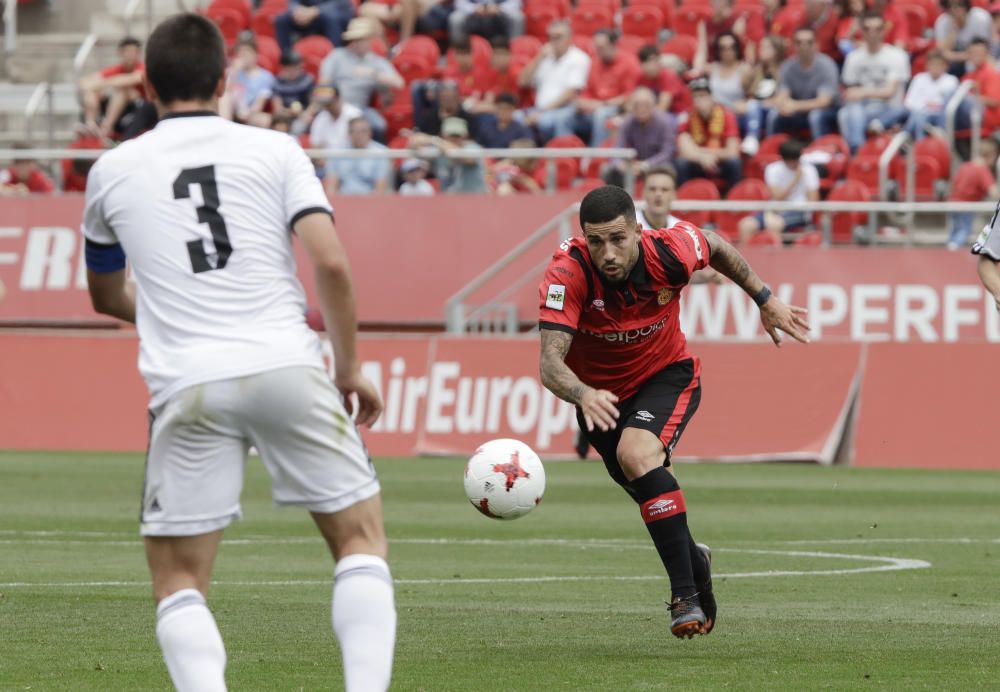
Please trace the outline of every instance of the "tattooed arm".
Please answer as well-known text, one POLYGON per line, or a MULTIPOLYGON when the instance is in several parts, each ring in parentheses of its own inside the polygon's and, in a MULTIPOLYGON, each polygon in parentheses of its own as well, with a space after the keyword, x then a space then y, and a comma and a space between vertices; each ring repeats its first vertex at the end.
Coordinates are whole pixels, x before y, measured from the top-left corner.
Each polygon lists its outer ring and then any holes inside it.
POLYGON ((557 397, 576 405, 582 410, 588 430, 593 430, 595 425, 603 431, 615 428, 618 412, 614 404, 618 402, 618 397, 606 390, 598 390, 584 384, 564 362, 574 335, 558 330, 542 328, 540 331, 541 339, 540 374, 542 384, 557 397))
MULTIPOLYGON (((749 295, 757 300, 766 287, 764 283, 735 248, 727 241, 716 233, 711 231, 702 231, 710 248, 710 266, 733 281, 749 295)), ((809 343, 809 326, 805 318, 808 310, 800 307, 787 305, 776 296, 767 291, 768 297, 759 305, 762 324, 776 345, 782 345, 779 330, 784 332, 800 342, 809 343)))

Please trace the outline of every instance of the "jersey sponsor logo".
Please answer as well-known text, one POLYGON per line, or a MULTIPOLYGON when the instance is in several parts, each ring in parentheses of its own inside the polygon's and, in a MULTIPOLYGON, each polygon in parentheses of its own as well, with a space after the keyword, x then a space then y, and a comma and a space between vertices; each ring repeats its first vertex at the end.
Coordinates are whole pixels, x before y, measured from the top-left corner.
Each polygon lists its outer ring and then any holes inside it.
POLYGON ((654 420, 655 416, 646 410, 641 410, 636 413, 635 417, 643 422, 650 422, 654 420))
POLYGON ((697 233, 693 229, 689 228, 683 228, 684 231, 692 238, 694 250, 698 260, 703 260, 703 253, 700 241, 697 233))
POLYGON ((605 308, 605 302, 601 299, 594 299, 592 303, 592 308, 599 311, 603 311, 605 308))
POLYGON ((669 288, 661 288, 658 292, 657 297, 657 301, 659 305, 665 305, 670 302, 673 296, 673 290, 669 288))
POLYGON ((548 289, 547 293, 545 307, 560 310, 564 310, 565 290, 565 285, 551 284, 548 289))
POLYGON ((580 332, 587 335, 602 339, 611 343, 631 344, 641 342, 646 340, 663 328, 665 324, 665 319, 662 319, 655 323, 644 327, 618 332, 598 332, 590 330, 581 327, 580 332))

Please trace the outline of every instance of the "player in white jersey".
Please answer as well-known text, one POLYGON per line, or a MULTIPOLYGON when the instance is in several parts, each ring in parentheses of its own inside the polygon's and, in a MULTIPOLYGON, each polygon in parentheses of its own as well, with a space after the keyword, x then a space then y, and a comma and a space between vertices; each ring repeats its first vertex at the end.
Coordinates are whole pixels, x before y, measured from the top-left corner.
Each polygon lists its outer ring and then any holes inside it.
POLYGON ((670 166, 659 166, 650 169, 645 173, 643 195, 644 206, 637 216, 637 220, 640 228, 646 230, 655 230, 672 227, 681 220, 671 214, 672 203, 676 198, 676 173, 670 166))
POLYGON ((288 135, 226 122, 215 114, 225 83, 225 51, 222 37, 213 22, 194 14, 180 14, 162 22, 148 39, 146 61, 147 90, 156 100, 162 119, 152 131, 103 155, 89 173, 84 223, 89 290, 96 311, 136 323, 140 339, 139 367, 150 389, 150 439, 140 521, 157 605, 157 636, 174 685, 183 692, 225 690, 226 649, 205 599, 222 531, 238 515, 247 449, 255 445, 271 477, 274 502, 309 509, 335 559, 332 623, 342 649, 346 690, 385 690, 390 680, 396 621, 378 481, 353 420, 352 395, 357 399, 356 424, 371 426, 382 412, 382 402, 373 385, 361 376, 356 351, 356 319, 349 267, 332 222, 332 210, 307 156, 288 135), (317 337, 305 324, 304 294, 296 276, 292 247, 293 230, 315 265, 317 292, 335 354, 335 382, 329 382, 317 337), (126 256, 135 280, 126 278, 126 256))
POLYGON ((1000 202, 998 202, 997 207, 990 221, 983 229, 972 248, 972 253, 979 255, 977 270, 982 283, 987 291, 993 296, 998 310, 1000 310, 1000 268, 998 264, 1000 260, 1000 232, 997 228, 1000 214, 1000 202))

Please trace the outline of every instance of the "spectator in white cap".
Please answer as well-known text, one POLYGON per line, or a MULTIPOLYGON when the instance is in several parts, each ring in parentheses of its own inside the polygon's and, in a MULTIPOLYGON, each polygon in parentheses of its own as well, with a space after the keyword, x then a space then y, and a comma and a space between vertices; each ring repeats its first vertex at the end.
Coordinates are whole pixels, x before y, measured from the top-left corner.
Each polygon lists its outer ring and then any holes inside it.
POLYGON ((429 169, 427 162, 414 158, 404 159, 400 167, 400 173, 403 179, 398 191, 401 196, 433 196, 435 192, 434 188, 426 179, 429 169))
POLYGON ((486 189, 484 160, 480 157, 466 157, 459 155, 461 151, 478 151, 482 148, 469 138, 469 130, 466 121, 458 117, 448 117, 442 123, 440 137, 417 133, 411 136, 408 145, 411 148, 435 147, 441 152, 434 162, 435 177, 441 182, 442 191, 450 193, 483 193, 486 189))

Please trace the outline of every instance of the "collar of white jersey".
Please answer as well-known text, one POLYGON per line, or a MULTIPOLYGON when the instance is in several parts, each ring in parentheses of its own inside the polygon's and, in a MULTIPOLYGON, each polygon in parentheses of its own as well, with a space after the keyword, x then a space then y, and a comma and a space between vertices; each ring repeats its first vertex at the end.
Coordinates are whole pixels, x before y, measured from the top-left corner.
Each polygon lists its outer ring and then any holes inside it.
POLYGON ((171 119, 197 117, 219 117, 218 113, 210 110, 200 110, 196 111, 192 111, 170 112, 160 117, 160 121, 171 119))

